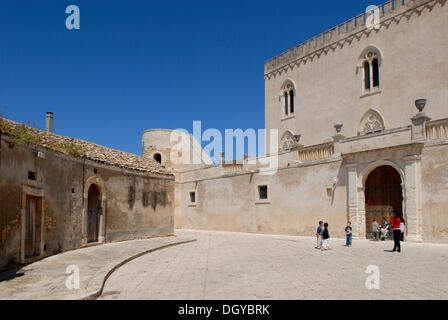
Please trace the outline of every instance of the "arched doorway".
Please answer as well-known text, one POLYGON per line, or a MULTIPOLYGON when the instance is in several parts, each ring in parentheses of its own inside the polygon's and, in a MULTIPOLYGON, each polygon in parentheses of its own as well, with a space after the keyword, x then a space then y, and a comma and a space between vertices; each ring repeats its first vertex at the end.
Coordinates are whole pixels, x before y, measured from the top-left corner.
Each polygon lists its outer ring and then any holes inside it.
POLYGON ((89 188, 88 192, 87 223, 87 242, 98 242, 99 230, 100 219, 101 211, 101 200, 100 193, 96 185, 92 184, 89 188))
POLYGON ((402 181, 399 172, 391 166, 385 165, 378 167, 372 171, 366 179, 365 188, 366 228, 366 238, 372 238, 373 234, 371 228, 373 221, 376 220, 380 226, 385 219, 389 222, 393 210, 398 209, 401 215, 403 211, 403 204, 402 181))

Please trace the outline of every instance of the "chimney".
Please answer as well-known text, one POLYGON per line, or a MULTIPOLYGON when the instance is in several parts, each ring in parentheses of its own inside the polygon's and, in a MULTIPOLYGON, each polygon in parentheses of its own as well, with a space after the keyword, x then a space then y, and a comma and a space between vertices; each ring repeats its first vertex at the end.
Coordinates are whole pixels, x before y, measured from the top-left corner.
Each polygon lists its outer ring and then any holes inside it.
POLYGON ((46 115, 46 131, 49 132, 53 132, 53 112, 47 112, 46 115))

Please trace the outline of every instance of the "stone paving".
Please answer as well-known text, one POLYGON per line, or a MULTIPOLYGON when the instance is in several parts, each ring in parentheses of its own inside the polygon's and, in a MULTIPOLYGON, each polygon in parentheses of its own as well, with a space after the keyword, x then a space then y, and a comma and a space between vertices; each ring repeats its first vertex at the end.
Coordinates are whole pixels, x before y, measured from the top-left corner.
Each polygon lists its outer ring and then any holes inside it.
POLYGON ((0 295, 0 300, 15 299, 78 299, 91 298, 99 295, 104 281, 108 274, 123 263, 140 255, 153 253, 160 249, 194 240, 180 236, 166 237, 125 241, 103 244, 65 252, 60 254, 54 255, 25 266, 18 270, 0 273, 0 295), (72 265, 79 268, 80 288, 69 290, 66 285, 66 281, 73 273, 66 274, 67 267, 72 265))
POLYGON ((428 244, 402 243, 402 254, 386 252, 394 246, 392 242, 377 242, 366 240, 354 240, 352 248, 345 247, 343 239, 331 239, 332 250, 323 252, 315 249, 315 238, 183 230, 177 230, 179 236, 198 239, 197 241, 151 253, 129 262, 113 273, 106 283, 100 299, 297 299, 448 299, 448 278, 446 274, 448 263, 448 244, 428 244), (366 268, 370 265, 377 265, 380 271, 380 290, 370 290, 366 288, 366 268))

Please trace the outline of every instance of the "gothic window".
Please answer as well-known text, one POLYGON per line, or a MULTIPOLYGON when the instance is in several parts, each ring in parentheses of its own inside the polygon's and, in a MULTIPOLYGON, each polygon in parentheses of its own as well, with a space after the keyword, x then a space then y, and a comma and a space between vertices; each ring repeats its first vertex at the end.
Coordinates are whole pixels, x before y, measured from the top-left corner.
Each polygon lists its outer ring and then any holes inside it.
POLYGON ((295 147, 297 147, 300 141, 301 135, 295 135, 289 130, 287 130, 283 135, 281 139, 280 140, 279 147, 279 151, 287 151, 292 149, 295 147))
POLYGON ((290 131, 286 131, 281 138, 279 147, 280 151, 286 151, 291 149, 294 145, 294 136, 290 131))
POLYGON ((377 133, 382 131, 385 129, 384 122, 384 121, 381 115, 377 112, 373 110, 369 110, 363 117, 361 121, 359 126, 358 135, 363 135, 377 133))
POLYGON ((281 97, 283 100, 283 116, 285 117, 294 114, 295 106, 295 87, 292 81, 290 80, 286 80, 282 86, 281 91, 281 97))
POLYGON ((380 85, 380 65, 382 58, 379 50, 373 47, 368 47, 370 48, 365 49, 363 53, 360 57, 360 63, 359 65, 362 70, 361 75, 362 73, 363 88, 365 92, 369 92, 376 89, 379 89, 380 85))

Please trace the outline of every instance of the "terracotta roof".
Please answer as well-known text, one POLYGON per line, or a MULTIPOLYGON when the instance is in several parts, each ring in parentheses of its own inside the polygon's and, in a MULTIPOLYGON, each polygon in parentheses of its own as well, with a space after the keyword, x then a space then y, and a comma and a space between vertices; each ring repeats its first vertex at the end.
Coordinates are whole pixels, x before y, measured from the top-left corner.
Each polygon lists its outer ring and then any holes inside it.
POLYGON ((83 140, 51 133, 28 126, 0 117, 0 127, 3 132, 17 140, 39 145, 53 150, 81 158, 84 158, 115 166, 122 168, 164 175, 173 175, 168 170, 153 159, 147 159, 137 155, 113 149, 83 140))

